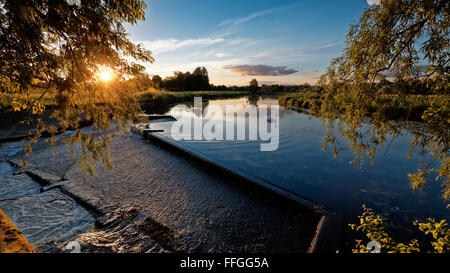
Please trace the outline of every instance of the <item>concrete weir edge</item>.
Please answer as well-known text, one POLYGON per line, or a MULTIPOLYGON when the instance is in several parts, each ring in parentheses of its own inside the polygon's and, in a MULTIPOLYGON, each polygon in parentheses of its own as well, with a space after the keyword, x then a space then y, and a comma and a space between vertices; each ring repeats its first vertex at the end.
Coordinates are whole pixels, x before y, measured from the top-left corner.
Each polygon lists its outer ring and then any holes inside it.
MULTIPOLYGON (((263 179, 233 170, 214 162, 209 158, 181 145, 175 141, 159 133, 162 130, 151 130, 147 127, 143 128, 132 124, 131 132, 140 135, 155 144, 172 152, 179 153, 192 159, 196 162, 212 168, 220 172, 244 182, 249 186, 254 187, 284 200, 293 202, 304 207, 309 210, 318 214, 320 218, 317 225, 314 235, 307 253, 326 253, 335 252, 337 244, 337 238, 339 231, 339 226, 340 218, 336 213, 329 209, 323 207, 311 200, 294 193, 281 188, 263 179)), ((27 168, 24 172, 43 186, 60 188, 63 193, 69 196, 97 217, 105 214, 117 208, 114 207, 104 210, 99 208, 94 204, 66 188, 63 180, 55 176, 33 168, 27 168)), ((21 165, 10 160, 6 160, 11 164, 17 167, 21 165)))
POLYGON ((331 210, 320 205, 312 200, 277 186, 266 180, 245 173, 237 170, 232 170, 221 164, 215 162, 211 159, 187 147, 181 145, 172 139, 160 133, 163 130, 157 129, 150 129, 149 125, 136 124, 131 126, 130 131, 135 134, 139 135, 157 145, 167 149, 172 152, 179 153, 190 158, 199 163, 205 165, 225 174, 236 178, 250 185, 266 191, 284 199, 291 201, 319 214, 320 218, 307 253, 334 253, 337 248, 338 236, 340 228, 341 217, 331 210))

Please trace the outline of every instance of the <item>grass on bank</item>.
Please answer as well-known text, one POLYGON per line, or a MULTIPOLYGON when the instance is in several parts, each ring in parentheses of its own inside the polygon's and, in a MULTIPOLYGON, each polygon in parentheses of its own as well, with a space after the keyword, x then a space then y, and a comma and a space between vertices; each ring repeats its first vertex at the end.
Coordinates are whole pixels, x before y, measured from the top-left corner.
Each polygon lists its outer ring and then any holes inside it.
MULTIPOLYGON (((144 105, 158 103, 164 104, 165 105, 180 102, 185 102, 191 100, 196 96, 200 96, 206 99, 234 97, 248 95, 249 91, 180 91, 178 92, 150 89, 145 91, 136 92, 136 97, 138 102, 144 105)), ((39 100, 40 103, 46 107, 51 108, 56 106, 55 91, 53 90, 44 91, 39 89, 31 89, 26 95, 27 100, 39 100)), ((6 109, 12 106, 12 98, 1 97, 0 102, 0 108, 6 109)))
MULTIPOLYGON (((168 111, 173 104, 192 101, 194 97, 200 96, 204 99, 211 99, 230 98, 248 95, 251 94, 247 91, 167 91, 150 88, 148 90, 135 93, 137 101, 140 103, 143 110, 150 111, 153 113, 163 113, 168 111)), ((419 95, 408 95, 395 105, 391 105, 382 110, 382 114, 386 120, 399 120, 406 119, 416 121, 422 121, 422 114, 432 104, 439 106, 443 104, 445 100, 450 100, 450 96, 446 95, 429 95, 425 96, 419 95)), ((294 93, 276 93, 276 95, 280 95, 278 99, 279 104, 286 107, 291 107, 310 108, 306 99, 306 94, 301 92, 294 93)), ((29 90, 28 99, 38 99, 41 104, 50 109, 56 106, 56 102, 54 90, 49 90, 43 94, 43 90, 29 90)), ((387 97, 396 95, 382 95, 377 100, 366 106, 367 111, 369 115, 377 111, 376 105, 381 105, 380 101, 390 99, 387 97)), ((2 98, 0 101, 0 109, 8 109, 11 105, 11 101, 2 98)), ((257 95, 264 95, 263 92, 257 95)))
POLYGON ((35 253, 34 249, 24 237, 21 231, 17 229, 0 209, 0 253, 35 253))
POLYGON ((249 95, 249 92, 245 91, 180 91, 178 92, 149 89, 148 91, 138 92, 136 95, 138 101, 143 109, 144 110, 150 110, 154 113, 162 113, 167 112, 168 108, 173 104, 191 101, 196 97, 200 96, 204 99, 209 99, 230 98, 242 96, 249 95))
MULTIPOLYGON (((390 105, 382 109, 381 113, 385 120, 401 120, 422 121, 422 115, 427 108, 432 105, 441 106, 444 102, 449 100, 450 96, 442 95, 407 95, 405 98, 399 99, 395 105, 390 105)), ((305 93, 297 93, 295 94, 289 94, 281 96, 278 99, 279 104, 287 108, 292 107, 304 108, 308 109, 310 106, 305 93)), ((378 111, 377 105, 384 105, 380 102, 387 100, 391 101, 396 95, 382 95, 370 104, 364 105, 369 115, 378 111)))
POLYGON ((55 107, 57 103, 55 98, 55 94, 56 90, 48 90, 46 91, 42 89, 30 89, 27 93, 23 93, 15 94, 15 96, 7 96, 1 93, 0 94, 0 109, 7 109, 11 108, 14 104, 14 100, 18 100, 25 99, 29 101, 37 101, 46 107, 51 108, 55 107))

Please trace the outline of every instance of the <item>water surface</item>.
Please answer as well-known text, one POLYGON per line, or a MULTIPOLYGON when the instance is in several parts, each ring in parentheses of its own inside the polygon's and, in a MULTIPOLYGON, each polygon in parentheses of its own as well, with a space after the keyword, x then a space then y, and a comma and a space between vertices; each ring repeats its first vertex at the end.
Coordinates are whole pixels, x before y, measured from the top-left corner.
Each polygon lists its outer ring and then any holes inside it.
MULTIPOLYGON (((339 139, 339 156, 335 158, 330 150, 323 150, 323 138, 326 133, 320 120, 303 113, 287 110, 280 106, 280 118, 276 121, 279 128, 279 146, 276 151, 260 152, 261 141, 231 141, 181 140, 180 143, 229 167, 269 181, 283 188, 310 199, 341 214, 352 218, 361 213, 363 204, 399 223, 410 223, 417 218, 432 217, 449 219, 449 214, 441 197, 441 188, 438 182, 430 181, 422 191, 413 191, 406 174, 415 172, 421 161, 430 159, 418 154, 411 161, 407 157, 411 136, 407 133, 393 140, 388 150, 384 148, 377 154, 375 165, 367 161, 364 168, 356 168, 350 164, 353 154, 345 139, 339 139)), ((203 108, 208 105, 220 106, 224 109, 225 105, 244 106, 250 105, 257 108, 264 104, 271 105, 278 105, 277 98, 262 98, 256 101, 245 98, 210 100, 203 103, 203 108)), ((179 119, 194 112, 192 104, 178 104, 167 112, 179 119)), ((163 123, 167 129, 163 134, 170 137, 171 123, 163 123)), ((247 122, 239 118, 237 122, 247 122)))

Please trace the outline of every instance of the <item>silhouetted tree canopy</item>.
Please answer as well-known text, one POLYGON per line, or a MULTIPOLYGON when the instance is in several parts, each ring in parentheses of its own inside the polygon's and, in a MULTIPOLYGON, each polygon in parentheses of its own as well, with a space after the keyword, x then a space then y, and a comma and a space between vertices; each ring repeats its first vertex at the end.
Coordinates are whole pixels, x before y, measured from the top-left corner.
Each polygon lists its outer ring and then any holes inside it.
POLYGON ((208 70, 204 67, 197 67, 192 73, 188 72, 184 73, 179 71, 174 72, 173 76, 165 78, 161 83, 161 87, 164 88, 177 91, 202 91, 209 90, 211 87, 209 81, 208 70))
POLYGON ((249 83, 249 85, 248 89, 250 93, 254 93, 253 94, 258 92, 259 90, 259 88, 258 83, 256 79, 252 79, 249 83))
POLYGON ((427 106, 422 116, 425 126, 423 130, 414 130, 414 140, 411 144, 410 157, 414 151, 428 152, 434 160, 420 166, 416 174, 409 174, 414 189, 422 187, 428 177, 436 176, 442 182, 444 199, 450 199, 450 126, 449 71, 450 49, 449 26, 450 1, 432 0, 382 0, 380 4, 371 5, 362 15, 358 23, 352 25, 348 34, 345 50, 341 56, 333 60, 327 72, 319 82, 322 92, 311 92, 308 99, 312 112, 319 115, 328 122, 329 133, 326 138, 326 144, 336 144, 335 130, 333 121, 339 119, 339 132, 349 140, 354 151, 356 161, 362 160, 368 155, 373 161, 376 153, 389 137, 401 135, 410 125, 411 115, 407 114, 403 122, 394 122, 385 119, 385 111, 404 105, 408 107, 410 113, 417 104, 423 103, 427 106), (440 167, 433 167, 432 162, 440 162, 440 167), (421 91, 421 87, 426 87, 426 92, 421 91), (431 95, 440 95, 437 99, 431 95))
POLYGON ((152 78, 152 80, 154 88, 159 89, 162 81, 162 78, 158 75, 154 75, 152 78))
MULTIPOLYGON (((144 19, 145 2, 140 0, 99 0, 77 1, 31 0, 0 0, 0 95, 3 105, 11 106, 16 111, 30 111, 38 120, 37 132, 32 140, 36 141, 42 131, 47 130, 53 134, 57 132, 56 126, 47 124, 40 116, 49 111, 40 101, 44 97, 54 105, 50 115, 59 121, 58 127, 63 131, 70 127, 77 128, 81 118, 91 121, 96 132, 89 134, 79 130, 73 135, 64 140, 70 143, 80 142, 82 149, 80 166, 93 173, 92 164, 101 157, 106 165, 110 165, 107 152, 110 135, 101 133, 111 132, 111 126, 117 128, 130 119, 138 112, 139 107, 131 93, 122 82, 123 77, 140 74, 144 67, 129 60, 131 59, 147 62, 153 61, 149 51, 129 41, 123 23, 134 24, 144 19), (116 80, 106 83, 98 80, 99 71, 110 70, 116 80)), ((27 151, 31 151, 31 146, 26 146, 27 151)))
POLYGON ((146 90, 151 87, 154 87, 154 84, 148 73, 140 73, 139 75, 135 76, 134 81, 136 84, 136 86, 137 90, 142 91, 146 90))

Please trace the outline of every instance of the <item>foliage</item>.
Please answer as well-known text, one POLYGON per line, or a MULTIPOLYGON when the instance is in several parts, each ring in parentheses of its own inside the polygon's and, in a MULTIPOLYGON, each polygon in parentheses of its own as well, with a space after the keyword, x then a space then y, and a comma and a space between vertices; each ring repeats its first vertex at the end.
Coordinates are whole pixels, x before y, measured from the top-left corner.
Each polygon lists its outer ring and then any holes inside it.
POLYGON ((252 79, 249 84, 249 89, 248 87, 249 92, 254 94, 258 92, 259 90, 259 88, 258 83, 256 79, 252 79))
POLYGON ((435 252, 440 253, 445 253, 450 251, 450 231, 447 227, 448 225, 444 219, 437 223, 434 219, 430 218, 429 217, 428 222, 424 223, 415 222, 419 229, 421 231, 428 235, 429 234, 436 240, 431 242, 433 248, 435 252))
POLYGON ((387 138, 399 136, 404 128, 408 128, 413 110, 421 99, 428 100, 434 94, 443 97, 441 104, 427 103, 421 118, 425 123, 425 129, 414 134, 414 139, 411 143, 410 158, 416 150, 422 153, 427 152, 433 157, 433 161, 421 165, 417 173, 409 175, 414 189, 419 188, 425 184, 426 178, 437 177, 442 182, 444 199, 449 200, 450 196, 449 156, 450 146, 450 128, 449 67, 450 51, 449 21, 450 2, 433 0, 383 0, 380 4, 369 7, 362 15, 358 23, 351 25, 344 52, 341 56, 333 60, 327 71, 319 81, 320 91, 314 90, 305 95, 312 113, 320 115, 328 127, 328 133, 324 140, 326 145, 337 145, 337 139, 333 131, 336 125, 340 134, 348 139, 354 152, 354 163, 359 165, 368 157, 373 161, 377 152, 386 144, 387 138), (400 115, 404 122, 392 122, 386 119, 385 113, 406 104, 409 108, 406 114, 400 115), (432 92, 424 92, 416 91, 425 85, 432 92), (434 168, 431 164, 439 160, 440 167, 434 168))
MULTIPOLYGON (((360 222, 359 225, 349 224, 352 230, 363 232, 368 239, 379 243, 382 252, 393 253, 411 253, 420 252, 419 242, 416 238, 407 243, 399 243, 390 237, 385 228, 383 219, 378 215, 377 215, 370 209, 363 206, 363 214, 359 218, 360 222)), ((431 234, 434 240, 430 241, 434 252, 439 253, 446 253, 450 252, 450 230, 445 220, 437 222, 433 219, 429 218, 427 222, 421 223, 417 221, 414 224, 426 235, 431 234)), ((362 240, 356 240, 356 248, 352 250, 355 253, 369 253, 371 250, 366 247, 362 242, 362 240)))
MULTIPOLYGON (((260 88, 259 92, 263 94, 285 93, 294 93, 299 91, 300 90, 312 87, 308 84, 296 85, 280 85, 276 84, 272 85, 262 84, 260 88)), ((214 86, 216 85, 211 84, 211 89, 209 90, 220 91, 248 91, 248 86, 230 86, 220 85, 214 86)))
POLYGON ((211 89, 209 90, 216 91, 248 91, 248 87, 246 86, 237 86, 235 85, 231 86, 219 85, 215 86, 214 84, 211 84, 211 89))
POLYGON ((299 92, 302 90, 308 89, 312 88, 312 86, 306 83, 305 84, 297 85, 283 85, 275 84, 271 85, 263 84, 261 86, 261 90, 259 90, 263 93, 288 93, 299 92))
POLYGON ((75 134, 64 140, 69 143, 81 143, 82 155, 80 159, 81 167, 93 173, 92 161, 100 158, 109 166, 107 147, 113 132, 121 128, 138 112, 139 107, 123 80, 126 76, 138 76, 145 68, 130 59, 149 63, 153 61, 149 51, 129 41, 123 23, 134 24, 143 19, 146 5, 142 0, 129 0, 123 1, 113 0, 71 1, 33 0, 28 1, 14 0, 0 0, 0 95, 3 105, 12 105, 14 111, 30 111, 37 121, 36 132, 29 136, 35 143, 44 130, 53 134, 72 128, 76 130, 75 134), (105 84, 98 79, 99 72, 106 69, 112 70, 116 79, 105 84), (94 130, 91 134, 81 130, 79 125, 81 120, 89 120, 93 125, 94 130), (54 103, 54 109, 48 109, 41 102, 42 97, 50 97, 54 103), (49 112, 52 119, 58 119, 58 124, 50 124, 42 117, 49 112), (41 96, 32 95, 39 91, 41 96))
MULTIPOLYGON (((381 111, 377 108, 380 100, 390 99, 388 97, 394 95, 385 95, 380 97, 373 101, 369 102, 363 107, 367 109, 367 117, 370 118, 374 115, 378 118, 387 121, 403 121, 407 118, 411 121, 418 121, 422 122, 424 121, 423 117, 429 107, 433 105, 439 108, 447 101, 447 97, 438 95, 429 96, 417 95, 419 96, 411 95, 406 95, 404 103, 392 105, 381 110, 381 111), (414 104, 412 104, 414 100, 414 104)), ((278 97, 279 104, 289 108, 293 106, 297 107, 306 108, 310 108, 310 102, 313 98, 307 94, 301 92, 299 93, 289 94, 278 97)), ((316 100, 314 104, 319 104, 321 100, 316 100)))
POLYGON ((148 73, 140 73, 140 74, 136 76, 131 80, 130 81, 135 83, 136 87, 135 89, 139 91, 143 91, 148 89, 154 87, 154 84, 148 73))
POLYGON ((168 111, 170 106, 176 103, 188 102, 192 102, 195 96, 200 96, 204 99, 230 98, 234 97, 238 97, 248 95, 248 91, 196 91, 174 92, 168 91, 150 90, 150 91, 138 93, 137 96, 143 110, 151 111, 151 113, 160 113, 162 114, 168 111))
POLYGON ((159 89, 162 82, 162 78, 158 75, 154 75, 152 78, 153 87, 157 89, 159 89))
POLYGON ((192 73, 188 72, 184 73, 183 72, 175 71, 173 76, 165 78, 160 84, 161 87, 173 90, 195 91, 196 90, 209 90, 210 88, 208 72, 205 67, 197 67, 192 73))

